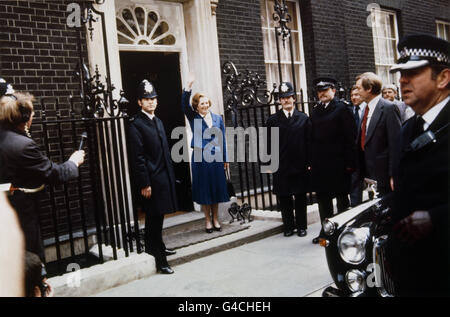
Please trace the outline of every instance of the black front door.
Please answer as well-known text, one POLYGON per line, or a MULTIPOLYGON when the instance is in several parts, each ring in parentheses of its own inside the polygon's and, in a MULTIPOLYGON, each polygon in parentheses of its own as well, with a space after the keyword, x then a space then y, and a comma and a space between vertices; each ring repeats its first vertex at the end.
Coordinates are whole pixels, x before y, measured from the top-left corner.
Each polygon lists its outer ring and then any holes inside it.
MULTIPOLYGON (((130 102, 129 115, 132 116, 140 109, 137 103, 137 86, 144 78, 153 83, 158 95, 158 106, 155 112, 156 116, 160 118, 164 124, 170 149, 177 141, 170 138, 173 129, 180 126, 185 126, 185 119, 180 105, 182 88, 181 81, 179 53, 130 52, 120 52, 120 56, 123 88, 127 98, 130 102)), ((179 209, 183 211, 189 211, 193 210, 193 206, 191 192, 191 184, 189 162, 173 163, 177 182, 176 188, 179 206, 179 209)))

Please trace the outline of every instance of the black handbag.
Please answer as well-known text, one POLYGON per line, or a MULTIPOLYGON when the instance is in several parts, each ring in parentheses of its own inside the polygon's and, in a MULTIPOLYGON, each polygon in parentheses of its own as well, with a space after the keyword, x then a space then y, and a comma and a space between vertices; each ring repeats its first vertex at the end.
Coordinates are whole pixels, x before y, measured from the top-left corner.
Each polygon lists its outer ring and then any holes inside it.
POLYGON ((226 175, 227 189, 229 197, 235 197, 236 195, 235 191, 234 186, 231 180, 231 177, 229 169, 226 169, 225 172, 226 175))

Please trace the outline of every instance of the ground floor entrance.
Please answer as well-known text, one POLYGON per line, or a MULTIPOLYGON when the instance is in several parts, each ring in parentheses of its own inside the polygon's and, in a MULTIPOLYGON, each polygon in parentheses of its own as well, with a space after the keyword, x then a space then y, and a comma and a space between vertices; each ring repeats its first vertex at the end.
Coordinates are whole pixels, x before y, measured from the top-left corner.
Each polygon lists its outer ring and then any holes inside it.
MULTIPOLYGON (((179 53, 169 52, 136 52, 120 51, 120 59, 123 89, 127 98, 130 102, 129 113, 131 116, 137 113, 140 109, 137 103, 137 86, 144 78, 153 83, 158 95, 158 106, 155 112, 156 116, 161 119, 164 125, 170 149, 177 141, 170 138, 172 130, 177 127, 185 126, 185 119, 180 105, 182 85, 181 83, 180 62, 179 53)), ((177 197, 180 211, 189 211, 193 210, 193 206, 191 192, 191 183, 189 162, 173 163, 175 171, 177 197)))

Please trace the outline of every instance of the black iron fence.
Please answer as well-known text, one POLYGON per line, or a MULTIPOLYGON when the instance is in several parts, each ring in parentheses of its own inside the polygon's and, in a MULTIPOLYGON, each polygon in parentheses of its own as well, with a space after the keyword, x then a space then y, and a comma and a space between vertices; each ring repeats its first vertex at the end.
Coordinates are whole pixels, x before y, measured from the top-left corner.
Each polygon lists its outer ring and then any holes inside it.
POLYGON ((135 237, 139 237, 139 225, 137 211, 133 209, 131 184, 128 176, 126 138, 126 133, 129 120, 126 114, 100 117, 96 116, 86 117, 76 114, 74 108, 75 100, 71 98, 71 108, 69 116, 61 116, 60 111, 53 112, 54 116, 48 117, 46 108, 59 108, 58 99, 43 98, 41 102, 41 111, 33 123, 32 135, 40 144, 42 149, 52 161, 62 163, 79 147, 81 133, 86 132, 87 138, 84 149, 86 153, 85 163, 81 165, 78 179, 58 186, 49 186, 40 201, 41 215, 48 215, 40 218, 46 252, 46 263, 50 275, 64 273, 68 263, 76 263, 81 267, 104 262, 105 257, 119 258, 118 250, 122 250, 124 257, 134 251, 141 252, 139 243, 135 244, 135 237), (105 256, 104 247, 110 254, 105 256))
MULTIPOLYGON (((266 90, 266 84, 257 73, 249 71, 242 73, 238 71, 232 62, 227 62, 223 65, 222 70, 225 75, 225 83, 226 87, 225 96, 227 101, 226 108, 226 119, 236 128, 241 128, 248 131, 248 128, 258 129, 265 126, 266 121, 270 115, 281 109, 281 105, 279 101, 277 85, 275 85, 271 91, 266 90)), ((257 132, 256 139, 246 138, 245 143, 246 154, 243 160, 231 164, 232 176, 232 181, 236 187, 237 196, 242 202, 246 202, 253 208, 267 210, 279 210, 279 208, 276 196, 272 191, 272 174, 261 172, 260 146, 264 146, 265 141, 261 139, 261 135, 257 132), (255 160, 251 160, 249 154, 250 148, 255 146, 252 142, 256 142, 256 149, 258 154, 255 160)), ((310 112, 315 101, 304 101, 303 89, 299 89, 300 97, 295 103, 298 110, 304 112, 307 107, 310 112)), ((308 194, 309 200, 309 204, 313 204, 313 194, 308 194)), ((239 140, 228 140, 229 145, 239 140)), ((232 144, 235 149, 240 146, 232 144)))

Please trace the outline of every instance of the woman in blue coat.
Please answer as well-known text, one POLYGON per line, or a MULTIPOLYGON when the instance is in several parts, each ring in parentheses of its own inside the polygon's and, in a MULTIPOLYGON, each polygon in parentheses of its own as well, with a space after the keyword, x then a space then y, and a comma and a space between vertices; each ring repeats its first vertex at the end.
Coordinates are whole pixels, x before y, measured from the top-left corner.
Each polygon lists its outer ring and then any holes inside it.
POLYGON ((206 232, 211 233, 215 230, 220 232, 221 228, 218 217, 218 203, 229 201, 225 173, 224 169, 228 169, 225 135, 225 128, 221 116, 215 114, 210 111, 211 103, 208 97, 201 93, 195 94, 190 105, 191 89, 194 81, 192 78, 188 84, 188 90, 183 90, 181 103, 183 111, 189 121, 193 135, 191 146, 193 150, 191 162, 192 170, 192 193, 193 201, 201 205, 201 208, 205 215, 206 225, 206 232))

